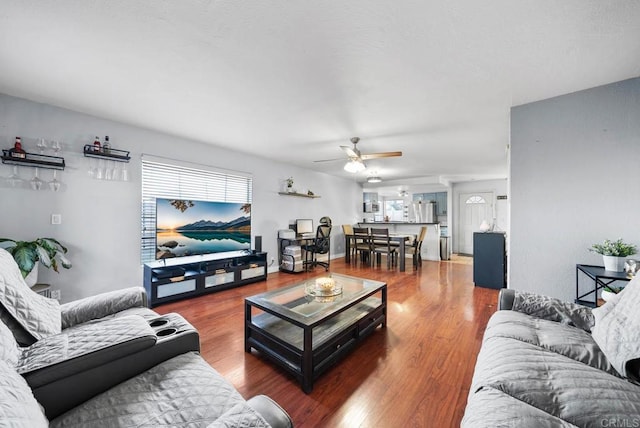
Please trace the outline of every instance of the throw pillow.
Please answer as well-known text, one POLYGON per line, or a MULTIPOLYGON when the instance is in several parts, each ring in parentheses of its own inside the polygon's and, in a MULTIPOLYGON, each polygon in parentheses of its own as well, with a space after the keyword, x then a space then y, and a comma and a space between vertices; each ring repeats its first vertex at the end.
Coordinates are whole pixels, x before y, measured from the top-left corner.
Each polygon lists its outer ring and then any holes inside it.
POLYGON ((27 346, 44 337, 59 333, 61 329, 61 319, 60 306, 57 300, 44 297, 32 291, 26 284, 14 259, 6 250, 0 248, 0 302, 2 317, 6 318, 5 323, 12 331, 17 341, 23 346, 27 346))
POLYGON ((640 312, 638 308, 640 304, 640 276, 636 276, 625 288, 602 306, 592 310, 595 322, 592 332, 593 338, 616 370, 623 376, 635 381, 640 381, 640 374, 638 370, 640 359, 640 312))

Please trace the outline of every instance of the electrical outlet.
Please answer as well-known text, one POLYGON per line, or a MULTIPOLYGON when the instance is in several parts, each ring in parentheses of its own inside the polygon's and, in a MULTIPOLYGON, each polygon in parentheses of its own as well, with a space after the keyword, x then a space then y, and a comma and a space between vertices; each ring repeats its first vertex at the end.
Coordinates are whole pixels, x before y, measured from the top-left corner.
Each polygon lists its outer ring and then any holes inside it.
POLYGON ((58 290, 51 290, 51 298, 55 299, 59 301, 60 301, 61 297, 61 290, 57 289, 58 290))
POLYGON ((51 224, 54 225, 60 225, 62 220, 61 219, 61 214, 51 214, 51 224))

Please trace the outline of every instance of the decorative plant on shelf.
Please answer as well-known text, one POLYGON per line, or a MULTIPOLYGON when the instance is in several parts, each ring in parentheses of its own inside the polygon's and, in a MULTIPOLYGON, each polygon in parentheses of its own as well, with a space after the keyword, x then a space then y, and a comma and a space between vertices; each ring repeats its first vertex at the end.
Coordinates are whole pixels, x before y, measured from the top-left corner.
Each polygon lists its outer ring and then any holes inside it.
POLYGON ((294 192, 293 187, 294 181, 292 177, 290 177, 286 179, 287 188, 287 192, 294 192))
POLYGON ((68 269, 72 267, 71 262, 63 255, 67 253, 68 249, 55 239, 51 238, 39 238, 33 241, 18 241, 7 238, 0 238, 0 244, 8 242, 13 244, 3 248, 13 256, 24 278, 29 275, 37 264, 38 261, 46 267, 58 272, 59 266, 68 269))
POLYGON ((601 244, 593 244, 590 250, 591 251, 604 256, 626 257, 631 255, 636 254, 637 250, 636 246, 631 244, 627 244, 623 242, 621 238, 619 240, 613 241, 607 239, 601 244))
POLYGON ((624 266, 625 258, 634 254, 636 254, 637 250, 636 245, 624 243, 620 237, 617 241, 613 241, 606 239, 602 244, 593 244, 589 250, 603 256, 604 265, 606 270, 617 272, 621 272, 624 271, 624 266))

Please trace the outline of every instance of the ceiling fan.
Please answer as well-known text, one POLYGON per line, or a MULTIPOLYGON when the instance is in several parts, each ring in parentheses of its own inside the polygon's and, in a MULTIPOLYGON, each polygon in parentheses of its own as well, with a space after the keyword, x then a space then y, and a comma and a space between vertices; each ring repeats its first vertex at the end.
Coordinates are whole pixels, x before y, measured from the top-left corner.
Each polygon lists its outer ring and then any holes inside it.
MULTIPOLYGON (((348 161, 344 168, 349 172, 358 172, 363 170, 366 168, 363 161, 372 159, 403 156, 401 151, 385 152, 362 154, 357 147, 357 143, 360 141, 360 137, 354 137, 350 139, 354 147, 346 146, 339 146, 348 156, 348 161)), ((325 160, 319 160, 313 162, 322 162, 338 160, 341 159, 329 159, 325 160)))

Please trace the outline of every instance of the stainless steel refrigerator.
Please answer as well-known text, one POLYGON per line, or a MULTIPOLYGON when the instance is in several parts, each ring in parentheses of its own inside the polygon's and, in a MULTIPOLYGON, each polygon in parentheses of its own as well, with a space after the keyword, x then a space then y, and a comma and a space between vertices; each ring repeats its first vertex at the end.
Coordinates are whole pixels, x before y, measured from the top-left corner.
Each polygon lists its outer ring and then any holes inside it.
POLYGON ((418 201, 411 203, 411 210, 412 215, 409 220, 418 223, 436 223, 436 205, 435 201, 418 201))

